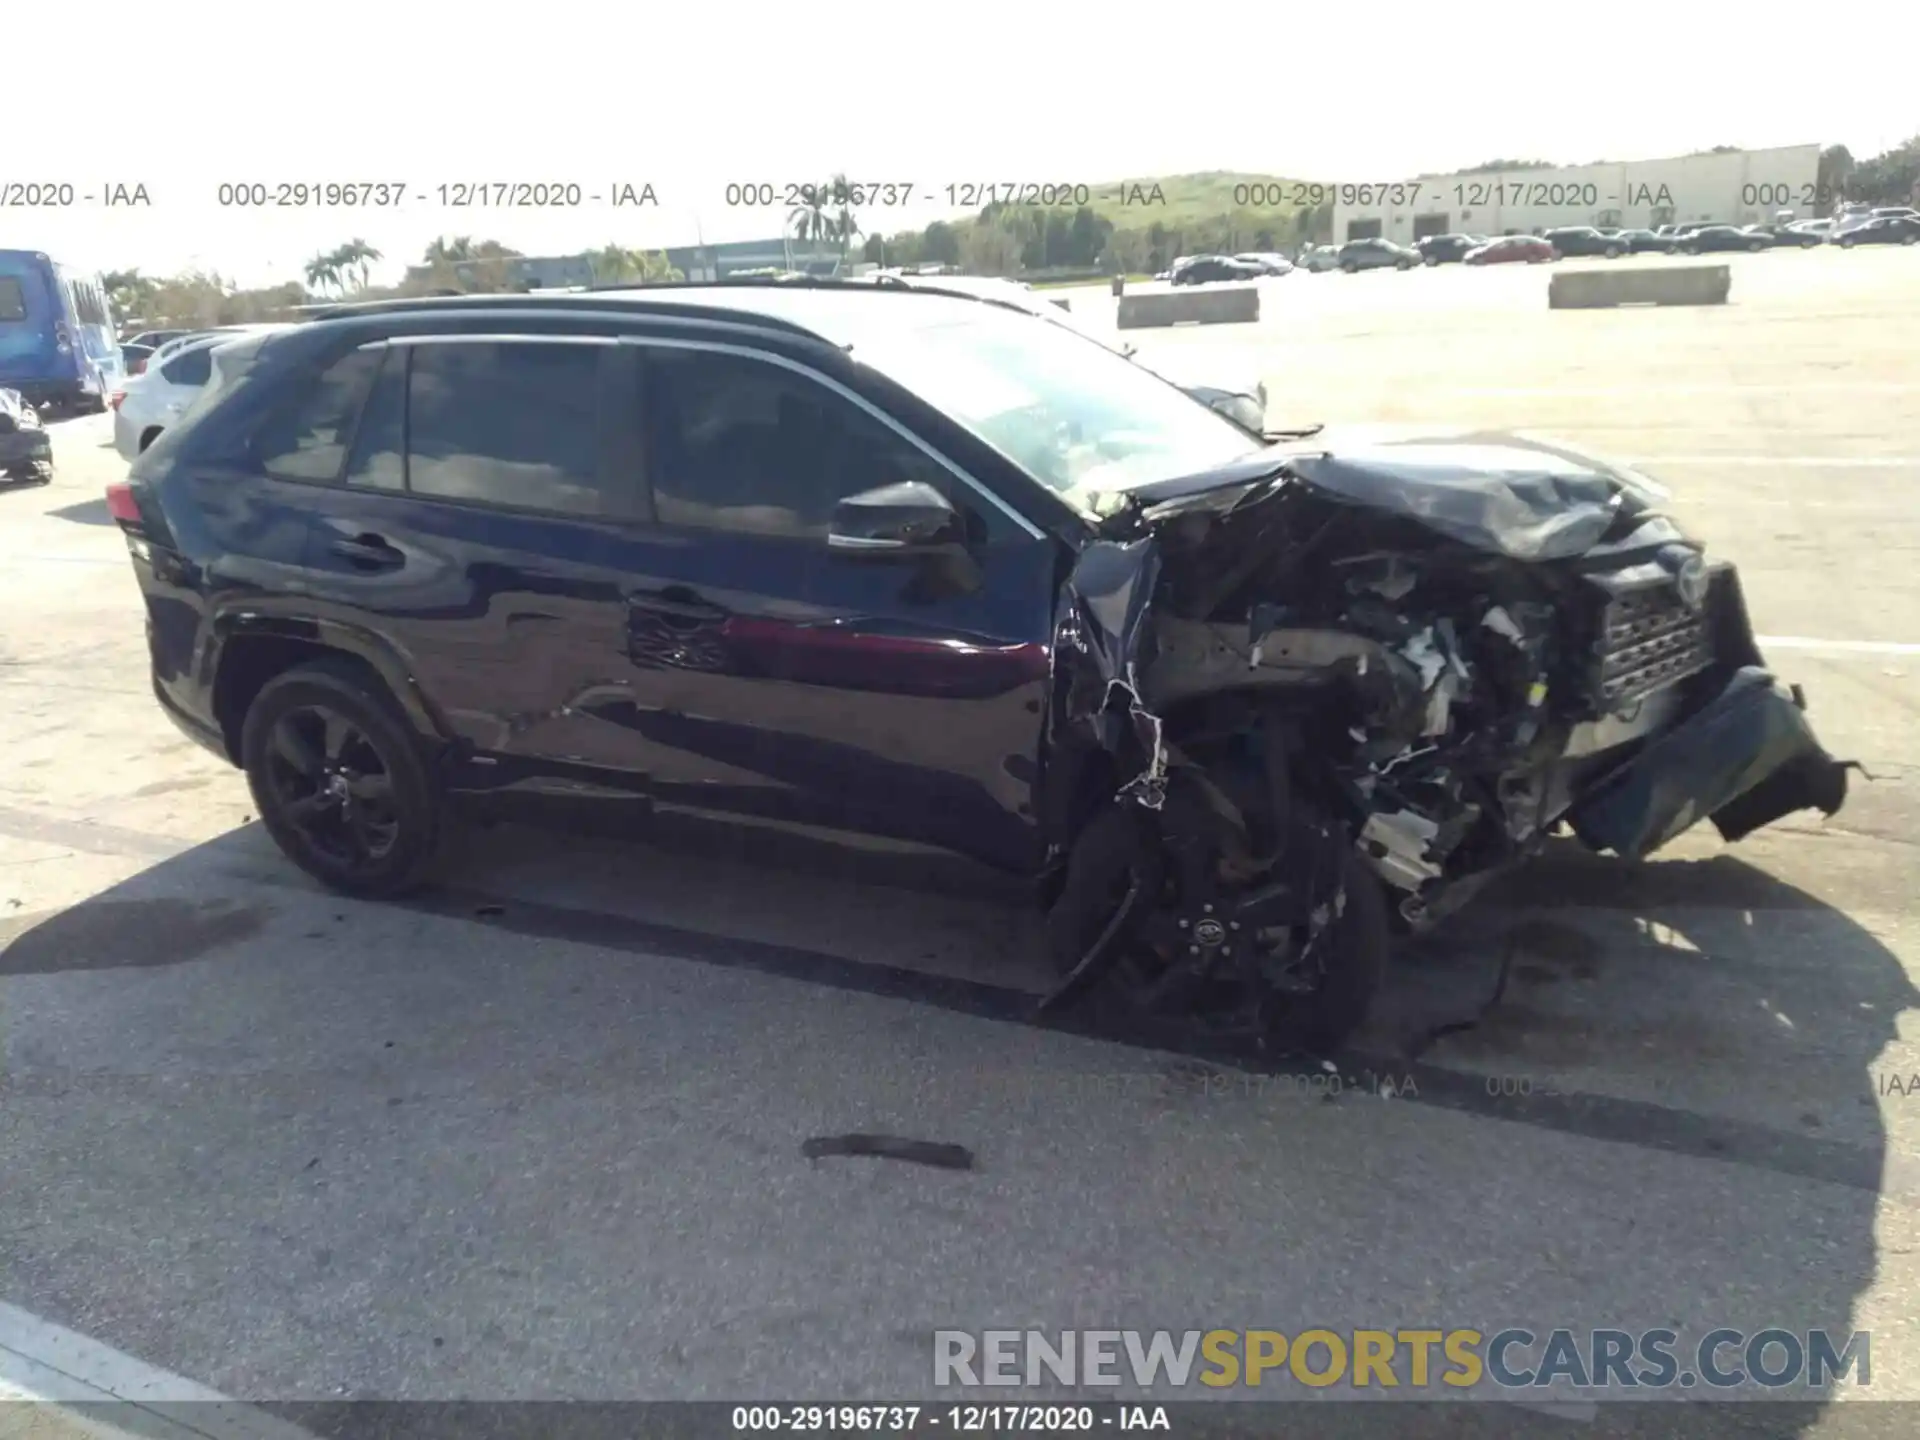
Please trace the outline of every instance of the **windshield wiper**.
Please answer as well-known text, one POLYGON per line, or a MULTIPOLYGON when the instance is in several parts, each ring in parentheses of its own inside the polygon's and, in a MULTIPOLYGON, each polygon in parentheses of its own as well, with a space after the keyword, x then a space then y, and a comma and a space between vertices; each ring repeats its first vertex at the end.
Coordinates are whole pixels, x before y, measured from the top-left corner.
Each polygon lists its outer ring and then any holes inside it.
POLYGON ((1305 428, 1268 431, 1262 431, 1262 438, 1270 442, 1311 438, 1321 433, 1326 427, 1325 422, 1318 422, 1305 428))

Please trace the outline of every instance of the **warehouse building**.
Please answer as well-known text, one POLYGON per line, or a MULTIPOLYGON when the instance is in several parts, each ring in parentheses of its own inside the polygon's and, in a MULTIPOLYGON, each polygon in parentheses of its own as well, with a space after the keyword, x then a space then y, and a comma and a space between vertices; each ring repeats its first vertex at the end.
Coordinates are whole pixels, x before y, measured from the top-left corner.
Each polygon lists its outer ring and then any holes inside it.
POLYGON ((1463 233, 1486 235, 1534 233, 1561 226, 1652 228, 1671 223, 1703 222, 1745 224, 1775 219, 1786 212, 1795 220, 1827 215, 1832 203, 1817 193, 1819 144, 1757 150, 1732 150, 1664 159, 1542 169, 1429 176, 1399 184, 1341 186, 1333 201, 1335 241, 1382 236, 1405 244, 1432 234, 1463 233))
POLYGON ((842 263, 838 247, 786 237, 776 237, 765 240, 733 242, 667 248, 666 257, 690 281, 708 281, 746 272, 765 270, 790 270, 819 275, 833 275, 842 263))

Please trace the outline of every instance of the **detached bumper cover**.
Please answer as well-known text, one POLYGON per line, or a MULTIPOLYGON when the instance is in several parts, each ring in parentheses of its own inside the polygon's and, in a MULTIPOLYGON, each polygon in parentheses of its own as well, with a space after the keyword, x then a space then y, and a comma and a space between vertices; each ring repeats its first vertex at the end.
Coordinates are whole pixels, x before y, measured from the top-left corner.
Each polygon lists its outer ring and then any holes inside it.
POLYGON ((1845 802, 1849 764, 1832 758, 1813 735, 1800 696, 1759 666, 1736 670, 1724 689, 1686 720, 1653 740, 1576 804, 1568 818, 1578 837, 1590 847, 1637 859, 1650 854, 1702 819, 1711 819, 1724 838, 1733 842, 1796 810, 1817 809, 1832 816, 1845 802))

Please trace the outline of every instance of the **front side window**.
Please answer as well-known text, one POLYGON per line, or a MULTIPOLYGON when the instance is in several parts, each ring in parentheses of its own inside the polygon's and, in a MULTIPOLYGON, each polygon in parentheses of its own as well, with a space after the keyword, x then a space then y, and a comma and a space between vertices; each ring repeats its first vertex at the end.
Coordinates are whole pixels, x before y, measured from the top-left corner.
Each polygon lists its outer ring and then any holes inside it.
POLYGON ((411 362, 408 390, 407 484, 417 494, 581 515, 614 514, 618 509, 600 467, 600 370, 604 347, 569 343, 463 341, 417 346, 411 362))
POLYGON ((771 362, 726 352, 658 347, 647 359, 648 464, 657 518, 665 524, 775 536, 820 538, 827 535, 836 504, 843 498, 894 483, 922 480, 952 498, 949 473, 931 456, 816 380, 771 362))
POLYGON ((877 324, 850 346, 852 358, 870 365, 957 422, 1084 513, 1097 515, 1105 508, 1096 497, 1204 471, 1243 457, 1257 447, 1244 430, 1182 390, 1110 349, 1062 327, 982 306, 912 325, 877 324))

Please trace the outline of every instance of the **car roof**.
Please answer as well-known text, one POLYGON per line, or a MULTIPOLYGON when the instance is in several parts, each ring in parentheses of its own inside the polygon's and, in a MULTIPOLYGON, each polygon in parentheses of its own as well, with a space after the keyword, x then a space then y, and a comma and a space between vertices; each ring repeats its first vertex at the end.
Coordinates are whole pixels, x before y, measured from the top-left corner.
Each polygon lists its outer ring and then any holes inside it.
POLYGON ((926 277, 929 284, 889 284, 854 278, 736 279, 701 282, 634 283, 592 287, 569 293, 513 293, 349 303, 314 311, 305 324, 384 315, 434 316, 497 312, 616 315, 637 320, 648 316, 716 320, 740 317, 844 347, 876 321, 905 328, 940 325, 1015 306, 940 284, 941 279, 980 282, 980 277, 926 277))

